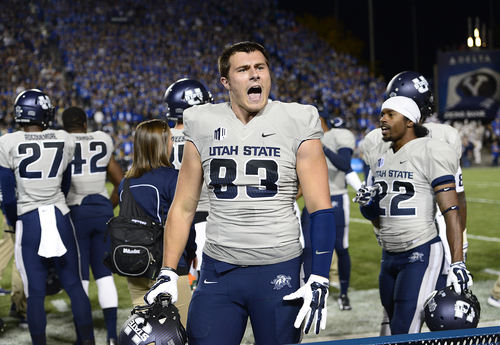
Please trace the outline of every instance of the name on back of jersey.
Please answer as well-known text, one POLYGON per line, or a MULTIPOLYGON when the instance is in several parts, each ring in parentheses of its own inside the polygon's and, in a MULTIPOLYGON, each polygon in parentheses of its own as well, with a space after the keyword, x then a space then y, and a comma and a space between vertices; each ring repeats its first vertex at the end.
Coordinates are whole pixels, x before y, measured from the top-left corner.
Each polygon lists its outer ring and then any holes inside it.
POLYGON ((80 141, 90 140, 94 140, 94 136, 90 135, 75 135, 75 140, 80 141))
POLYGON ((55 133, 43 133, 37 134, 27 133, 25 134, 24 135, 24 139, 27 140, 43 140, 58 139, 55 133))

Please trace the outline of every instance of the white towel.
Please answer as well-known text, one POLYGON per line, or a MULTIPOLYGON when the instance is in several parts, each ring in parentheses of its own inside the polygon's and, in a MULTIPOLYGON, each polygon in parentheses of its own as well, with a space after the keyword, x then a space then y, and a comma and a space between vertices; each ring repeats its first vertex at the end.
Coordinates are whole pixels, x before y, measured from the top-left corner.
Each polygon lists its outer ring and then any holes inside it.
POLYGON ((55 210, 53 205, 46 205, 38 208, 41 228, 41 238, 38 253, 38 255, 48 258, 53 257, 59 257, 65 254, 67 250, 63 243, 58 230, 56 222, 55 210))

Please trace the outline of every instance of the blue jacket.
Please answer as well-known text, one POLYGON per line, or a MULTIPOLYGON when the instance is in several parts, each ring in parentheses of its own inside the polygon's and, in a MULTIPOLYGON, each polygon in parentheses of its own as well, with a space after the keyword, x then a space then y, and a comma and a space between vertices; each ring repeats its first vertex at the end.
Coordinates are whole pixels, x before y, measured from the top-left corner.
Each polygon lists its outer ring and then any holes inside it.
MULTIPOLYGON (((148 214, 151 218, 161 222, 164 224, 169 210, 173 200, 178 176, 178 171, 173 168, 167 167, 161 167, 145 174, 138 178, 133 178, 129 179, 131 192, 134 199, 144 212, 148 214)), ((186 275, 189 270, 189 260, 196 257, 195 229, 193 223, 187 245, 182 257, 180 260, 177 268, 179 275, 186 275)), ((118 193, 120 200, 120 206, 122 201, 123 179, 119 184, 118 193)))

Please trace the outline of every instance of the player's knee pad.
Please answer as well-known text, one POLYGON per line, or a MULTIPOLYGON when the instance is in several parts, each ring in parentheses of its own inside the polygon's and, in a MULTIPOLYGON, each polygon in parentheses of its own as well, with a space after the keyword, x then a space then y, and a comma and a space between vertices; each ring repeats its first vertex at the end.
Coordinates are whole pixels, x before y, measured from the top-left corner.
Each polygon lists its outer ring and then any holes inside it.
POLYGON ((87 294, 88 297, 89 295, 89 280, 82 280, 82 285, 84 289, 86 294, 87 294))
POLYGON ((112 276, 106 276, 96 280, 96 284, 98 289, 98 298, 101 309, 113 308, 118 306, 118 297, 116 287, 112 276))

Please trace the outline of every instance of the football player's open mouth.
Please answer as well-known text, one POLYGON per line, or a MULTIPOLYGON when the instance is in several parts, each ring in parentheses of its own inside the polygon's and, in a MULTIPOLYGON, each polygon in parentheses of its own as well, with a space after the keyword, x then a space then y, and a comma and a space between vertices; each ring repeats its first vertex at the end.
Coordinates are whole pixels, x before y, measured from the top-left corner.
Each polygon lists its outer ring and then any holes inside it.
POLYGON ((259 101, 261 98, 262 94, 262 90, 260 86, 253 86, 255 87, 251 87, 248 91, 248 96, 251 101, 259 101))
POLYGON ((383 135, 387 133, 388 133, 390 128, 386 126, 381 126, 382 133, 383 135))

